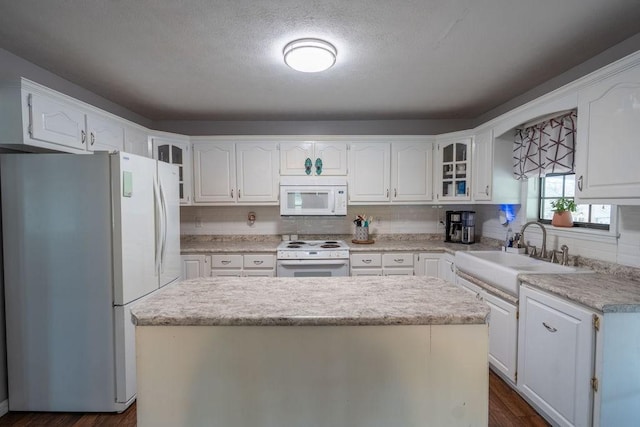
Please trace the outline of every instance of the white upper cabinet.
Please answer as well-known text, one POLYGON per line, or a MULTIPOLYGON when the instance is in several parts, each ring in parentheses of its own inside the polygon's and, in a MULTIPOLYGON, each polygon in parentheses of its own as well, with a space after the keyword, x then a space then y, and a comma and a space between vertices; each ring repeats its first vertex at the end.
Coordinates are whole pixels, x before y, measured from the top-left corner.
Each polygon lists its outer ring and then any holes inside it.
POLYGON ((179 166, 179 195, 181 204, 190 204, 192 197, 192 172, 191 145, 186 137, 178 135, 170 135, 164 134, 161 136, 151 136, 154 159, 179 166))
POLYGON ((235 145, 231 142, 193 142, 193 149, 194 173, 194 203, 234 203, 237 195, 236 184, 236 174, 235 145))
POLYGON ((86 150, 87 137, 85 127, 85 115, 82 110, 62 101, 54 99, 48 96, 34 93, 27 94, 30 120, 28 127, 29 136, 35 140, 57 144, 80 150, 86 150))
POLYGON ((391 186, 392 190, 391 201, 396 202, 412 202, 431 201, 433 197, 432 171, 433 159, 433 144, 425 142, 393 142, 391 146, 391 186))
POLYGON ((587 203, 598 202, 617 204, 640 204, 640 173, 638 167, 640 156, 640 64, 624 71, 605 78, 579 91, 578 96, 578 116, 576 150, 576 198, 587 203))
POLYGON ((76 153, 85 153, 95 151, 122 151, 124 147, 124 130, 126 121, 77 100, 24 79, 18 81, 0 84, 0 145, 9 146, 14 149, 23 150, 16 145, 28 146, 40 149, 76 153))
POLYGON ((361 204, 368 203, 378 204, 395 203, 403 204, 422 203, 433 200, 433 189, 432 181, 433 171, 433 143, 429 141, 427 137, 413 138, 407 138, 403 141, 398 141, 398 137, 377 138, 379 140, 351 142, 349 153, 349 203, 361 204))
POLYGON ((123 151, 124 147, 124 128, 121 123, 99 115, 91 114, 87 114, 86 117, 88 141, 87 148, 92 151, 123 151))
POLYGON ((295 142, 282 142, 280 145, 280 175, 342 176, 347 174, 347 142, 333 141, 297 141, 295 142))
POLYGON ((194 158, 194 203, 215 204, 224 204, 228 205, 240 203, 255 204, 277 204, 279 192, 279 156, 277 142, 240 142, 213 140, 193 142, 194 158))
POLYGON ((510 132, 499 138, 495 138, 492 129, 480 130, 474 135, 472 145, 472 199, 476 202, 483 202, 513 204, 521 203, 520 197, 521 193, 521 183, 513 177, 513 153, 514 135, 510 132))
POLYGON ((236 171, 238 191, 237 198, 238 202, 243 203, 277 203, 279 195, 279 178, 278 174, 279 166, 278 149, 276 143, 267 143, 245 142, 247 143, 236 143, 236 150, 237 166, 236 171))
POLYGON ((455 139, 438 142, 437 147, 436 186, 435 191, 437 201, 467 201, 471 199, 470 192, 471 180, 471 146, 472 138, 468 137, 461 137, 455 139))
POLYGON ((348 192, 349 202, 365 202, 369 203, 386 202, 390 201, 390 170, 391 144, 388 142, 355 142, 350 144, 348 187, 348 192))

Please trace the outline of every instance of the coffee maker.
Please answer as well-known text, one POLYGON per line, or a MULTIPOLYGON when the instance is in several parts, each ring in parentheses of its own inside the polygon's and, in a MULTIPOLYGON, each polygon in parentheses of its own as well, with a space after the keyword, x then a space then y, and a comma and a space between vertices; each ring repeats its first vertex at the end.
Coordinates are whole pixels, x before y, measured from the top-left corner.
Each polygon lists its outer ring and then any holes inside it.
POLYGON ((446 211, 445 224, 445 242, 460 243, 470 244, 474 242, 475 218, 475 211, 446 211))
POLYGON ((474 243, 475 239, 475 211, 462 211, 462 234, 461 243, 468 244, 474 243))

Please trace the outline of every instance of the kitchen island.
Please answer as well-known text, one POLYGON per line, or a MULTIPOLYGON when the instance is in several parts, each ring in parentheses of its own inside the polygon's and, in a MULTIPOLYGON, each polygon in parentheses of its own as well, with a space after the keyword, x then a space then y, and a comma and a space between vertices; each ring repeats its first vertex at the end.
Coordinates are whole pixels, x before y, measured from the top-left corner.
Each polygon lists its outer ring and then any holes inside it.
POLYGON ((208 278, 185 281, 137 305, 133 310, 136 327, 138 377, 138 426, 168 425, 250 426, 365 426, 488 425, 488 307, 464 291, 440 278, 413 277, 270 278, 208 278))

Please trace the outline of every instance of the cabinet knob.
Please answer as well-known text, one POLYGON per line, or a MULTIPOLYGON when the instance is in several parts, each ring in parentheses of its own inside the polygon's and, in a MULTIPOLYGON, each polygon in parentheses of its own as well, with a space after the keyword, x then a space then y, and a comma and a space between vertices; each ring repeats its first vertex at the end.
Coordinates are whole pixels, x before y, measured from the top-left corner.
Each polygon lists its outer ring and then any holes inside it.
POLYGON ((242 190, 238 189, 238 199, 242 198, 241 197, 241 191, 242 190))
POLYGON ((221 264, 226 265, 230 264, 232 262, 229 260, 221 260, 221 264))
POLYGON ((231 189, 231 193, 230 194, 232 199, 234 196, 234 191, 235 190, 231 189))
POLYGON ((394 262, 399 263, 403 263, 404 261, 404 259, 394 259, 394 262))
POLYGON ((369 264, 373 261, 370 259, 363 259, 362 262, 366 264, 369 264))
POLYGON ((254 264, 256 265, 260 265, 264 262, 261 260, 254 260, 254 264))
POLYGON ((548 323, 542 322, 543 326, 549 331, 553 333, 555 333, 557 330, 557 328, 552 327, 547 324, 548 323))
POLYGON ((583 190, 583 175, 581 175, 578 179, 577 184, 578 190, 581 191, 583 190))
POLYGON ((90 140, 91 146, 93 146, 95 142, 95 135, 92 131, 90 134, 90 140))
POLYGON ((394 198, 397 197, 397 188, 395 188, 394 191, 394 198))
POLYGON ((81 130, 81 142, 83 145, 86 141, 86 132, 83 130, 81 130))
POLYGON ((386 196, 388 199, 389 195, 389 189, 387 189, 386 192, 386 196))
POLYGON ((485 193, 488 197, 489 193, 489 185, 487 185, 485 191, 485 193))

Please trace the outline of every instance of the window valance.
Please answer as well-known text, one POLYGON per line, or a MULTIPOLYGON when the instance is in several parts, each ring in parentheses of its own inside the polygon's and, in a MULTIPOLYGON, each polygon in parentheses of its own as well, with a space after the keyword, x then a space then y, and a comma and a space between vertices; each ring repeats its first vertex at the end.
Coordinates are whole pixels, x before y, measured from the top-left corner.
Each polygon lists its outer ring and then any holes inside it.
POLYGON ((577 114, 574 110, 516 131, 514 146, 514 165, 513 172, 516 179, 526 179, 534 177, 542 177, 551 173, 574 173, 574 157, 577 114))

